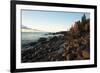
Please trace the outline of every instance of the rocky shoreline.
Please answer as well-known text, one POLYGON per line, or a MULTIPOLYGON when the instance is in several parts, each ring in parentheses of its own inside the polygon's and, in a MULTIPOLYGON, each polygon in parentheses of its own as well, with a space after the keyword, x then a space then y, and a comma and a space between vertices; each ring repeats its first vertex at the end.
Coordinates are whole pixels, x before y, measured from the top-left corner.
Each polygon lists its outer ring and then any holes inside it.
POLYGON ((52 61, 57 61, 72 60, 80 60, 89 59, 89 48, 90 50, 89 43, 89 36, 88 34, 84 34, 88 36, 80 36, 79 34, 75 34, 71 35, 71 33, 70 32, 66 32, 65 34, 62 34, 65 36, 55 36, 49 39, 49 40, 45 38, 40 38, 37 42, 33 43, 30 43, 30 47, 28 47, 29 49, 22 51, 22 62, 37 62, 52 61), (72 36, 76 35, 75 37, 72 36), (67 36, 66 34, 67 33, 67 36))

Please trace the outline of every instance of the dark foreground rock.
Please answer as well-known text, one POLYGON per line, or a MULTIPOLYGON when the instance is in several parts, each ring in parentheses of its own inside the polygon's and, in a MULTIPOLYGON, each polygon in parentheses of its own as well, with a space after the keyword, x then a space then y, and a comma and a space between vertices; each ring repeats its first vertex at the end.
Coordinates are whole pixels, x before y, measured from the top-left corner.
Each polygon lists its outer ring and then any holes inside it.
POLYGON ((29 46, 30 48, 31 49, 23 50, 21 54, 22 58, 21 58, 22 60, 20 61, 25 62, 38 62, 53 61, 57 61, 72 60, 82 60, 89 59, 90 57, 89 55, 90 51, 90 47, 89 43, 90 45, 89 38, 89 34, 84 34, 87 36, 81 36, 81 37, 76 34, 71 35, 71 33, 67 36, 55 36, 51 38, 48 40, 45 38, 40 38, 38 41, 38 42, 33 43, 33 46, 31 42, 30 44, 32 45, 29 46), (73 37, 76 35, 78 37, 73 37))

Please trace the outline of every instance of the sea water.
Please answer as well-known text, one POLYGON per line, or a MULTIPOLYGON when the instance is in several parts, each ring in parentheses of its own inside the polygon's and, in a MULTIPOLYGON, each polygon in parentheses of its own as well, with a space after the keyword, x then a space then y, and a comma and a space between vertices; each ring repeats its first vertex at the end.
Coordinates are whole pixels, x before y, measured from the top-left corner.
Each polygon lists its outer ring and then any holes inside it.
POLYGON ((22 44, 27 44, 31 42, 36 42, 39 38, 43 37, 47 37, 47 35, 44 35, 48 33, 46 32, 22 32, 21 35, 21 40, 22 44))

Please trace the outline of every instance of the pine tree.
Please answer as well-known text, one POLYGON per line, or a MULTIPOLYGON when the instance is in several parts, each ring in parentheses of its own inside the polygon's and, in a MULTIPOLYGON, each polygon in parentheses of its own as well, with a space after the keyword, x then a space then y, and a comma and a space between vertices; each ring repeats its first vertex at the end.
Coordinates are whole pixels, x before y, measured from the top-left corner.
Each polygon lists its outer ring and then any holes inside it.
POLYGON ((82 22, 84 25, 86 21, 86 17, 85 13, 82 17, 81 23, 82 22))

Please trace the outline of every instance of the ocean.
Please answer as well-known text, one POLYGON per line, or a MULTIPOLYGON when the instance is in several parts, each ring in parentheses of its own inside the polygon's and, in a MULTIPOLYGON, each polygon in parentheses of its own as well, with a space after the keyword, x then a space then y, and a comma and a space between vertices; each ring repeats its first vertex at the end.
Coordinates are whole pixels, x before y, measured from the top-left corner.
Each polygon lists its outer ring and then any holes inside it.
POLYGON ((47 32, 22 32, 21 35, 21 41, 22 45, 25 44, 27 44, 31 42, 36 42, 39 38, 44 37, 45 37, 45 38, 49 36, 50 35, 44 35, 49 33, 47 32))

